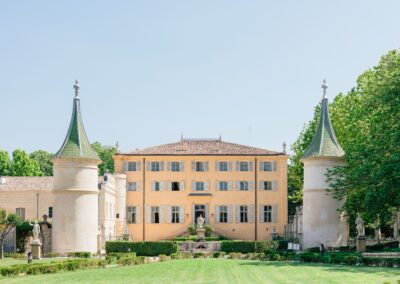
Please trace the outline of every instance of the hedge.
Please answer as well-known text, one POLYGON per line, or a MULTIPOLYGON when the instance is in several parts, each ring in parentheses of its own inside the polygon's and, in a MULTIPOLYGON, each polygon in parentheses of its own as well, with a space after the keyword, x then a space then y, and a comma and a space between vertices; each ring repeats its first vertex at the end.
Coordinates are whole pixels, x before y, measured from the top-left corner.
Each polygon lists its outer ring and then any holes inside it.
POLYGON ((103 268, 107 265, 106 260, 90 259, 75 259, 77 260, 56 261, 48 263, 21 264, 17 265, 13 265, 4 267, 0 267, 0 275, 5 276, 17 276, 21 274, 36 275, 41 274, 56 273, 62 271, 73 271, 77 269, 99 268, 103 268))
POLYGON ((279 246, 279 241, 222 241, 221 244, 221 251, 223 251, 229 254, 230 253, 234 252, 235 253, 244 253, 242 254, 251 253, 262 253, 268 251, 275 251, 279 246))
POLYGON ((93 255, 92 254, 91 252, 83 251, 81 252, 68 252, 67 255, 68 257, 81 258, 89 258, 93 255))
POLYGON ((165 241, 163 242, 139 242, 117 241, 107 241, 106 244, 106 250, 107 254, 111 253, 120 252, 135 252, 137 256, 157 256, 161 254, 170 255, 174 253, 177 253, 178 249, 176 242, 165 241))

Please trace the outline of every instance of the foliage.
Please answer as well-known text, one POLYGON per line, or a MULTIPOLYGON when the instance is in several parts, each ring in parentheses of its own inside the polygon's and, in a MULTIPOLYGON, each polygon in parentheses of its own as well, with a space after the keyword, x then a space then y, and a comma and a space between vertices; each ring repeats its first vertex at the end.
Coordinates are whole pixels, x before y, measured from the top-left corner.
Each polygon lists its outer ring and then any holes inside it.
POLYGON ((18 251, 23 252, 25 251, 25 239, 29 236, 31 235, 32 230, 33 226, 27 221, 20 221, 16 226, 16 244, 18 251))
POLYGON ((211 237, 211 236, 214 231, 214 230, 211 225, 204 225, 205 232, 205 236, 207 237, 211 237))
POLYGON ((197 235, 197 233, 196 228, 192 225, 188 227, 188 231, 189 235, 197 235))
POLYGON ((54 155, 43 150, 38 150, 33 152, 29 155, 31 159, 37 162, 40 168, 40 169, 44 176, 53 176, 53 166, 51 162, 51 160, 54 156, 54 155))
MULTIPOLYGON (((172 240, 175 241, 181 242, 184 241, 196 241, 198 239, 197 235, 189 235, 191 236, 181 237, 176 237, 172 240)), ((217 241, 226 240, 228 239, 222 236, 213 236, 211 237, 205 237, 205 241, 217 241)))
POLYGON ((177 252, 179 253, 175 253, 171 254, 171 259, 187 259, 192 258, 192 254, 191 253, 177 252))
POLYGON ((68 252, 67 255, 68 257, 79 258, 91 258, 92 254, 92 253, 87 251, 83 251, 81 252, 68 252))
POLYGON ((6 176, 10 175, 11 169, 11 163, 9 155, 7 151, 0 150, 0 176, 6 176))
POLYGON ((161 241, 162 242, 138 242, 116 241, 107 241, 106 244, 106 253, 115 252, 135 252, 139 256, 157 256, 161 254, 169 255, 178 251, 178 247, 176 242, 161 241))
POLYGON ((214 251, 212 255, 213 258, 224 258, 226 254, 225 252, 219 251, 214 251))
POLYGON ((279 241, 222 241, 221 244, 221 251, 223 251, 227 253, 235 252, 246 253, 262 252, 269 251, 273 251, 277 249, 279 245, 279 241))
POLYGON ((18 149, 13 152, 13 159, 11 163, 11 175, 14 176, 43 176, 43 174, 37 161, 30 158, 28 154, 25 151, 18 149))
POLYGON ((104 175, 107 169, 109 173, 114 173, 114 165, 113 156, 116 152, 116 148, 111 146, 105 146, 101 144, 102 143, 95 141, 92 145, 93 148, 97 153, 102 161, 102 163, 98 165, 99 169, 99 175, 104 175))
POLYGON ((19 221, 19 219, 16 214, 12 213, 7 214, 5 210, 4 209, 0 209, 0 259, 3 259, 4 255, 3 254, 3 244, 6 237, 11 231, 14 228, 18 225, 19 221))

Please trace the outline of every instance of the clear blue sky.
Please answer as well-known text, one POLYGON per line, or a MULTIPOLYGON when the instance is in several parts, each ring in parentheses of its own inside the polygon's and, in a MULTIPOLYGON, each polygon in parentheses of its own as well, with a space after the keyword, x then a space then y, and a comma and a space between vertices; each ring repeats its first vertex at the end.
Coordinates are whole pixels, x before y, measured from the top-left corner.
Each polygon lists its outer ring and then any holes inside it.
POLYGON ((283 140, 290 144, 295 140, 304 123, 312 117, 313 109, 321 97, 321 80, 326 77, 329 86, 328 93, 330 99, 339 92, 349 90, 355 83, 357 76, 377 63, 380 57, 389 50, 398 48, 400 38, 399 1, 189 1, 0 1, 0 106, 0 149, 13 150, 19 147, 30 152, 40 148, 54 153, 61 146, 69 124, 72 106, 74 80, 79 79, 81 86, 81 103, 86 130, 90 140, 112 145, 118 140, 123 151, 177 141, 182 133, 187 137, 218 137, 221 132, 223 140, 280 151, 283 140))

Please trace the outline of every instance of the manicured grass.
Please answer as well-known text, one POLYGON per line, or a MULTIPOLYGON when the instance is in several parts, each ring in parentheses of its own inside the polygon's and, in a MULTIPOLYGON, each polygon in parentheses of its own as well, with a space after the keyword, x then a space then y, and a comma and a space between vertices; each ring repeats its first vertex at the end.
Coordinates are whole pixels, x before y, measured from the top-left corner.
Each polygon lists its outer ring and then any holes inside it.
POLYGON ((177 260, 133 266, 119 267, 101 269, 85 270, 47 275, 29 276, 14 278, 1 279, 0 283, 79 283, 192 283, 231 283, 305 283, 309 284, 332 283, 348 284, 355 283, 381 284, 386 281, 393 283, 400 278, 400 269, 328 265, 310 264, 283 262, 267 262, 244 260, 199 259, 177 260))
MULTIPOLYGON (((7 266, 17 264, 25 264, 27 263, 27 259, 23 259, 7 258, 3 258, 5 259, 0 259, 0 267, 5 266, 7 266)), ((33 263, 38 263, 54 261, 55 259, 48 258, 48 259, 33 260, 33 263)))

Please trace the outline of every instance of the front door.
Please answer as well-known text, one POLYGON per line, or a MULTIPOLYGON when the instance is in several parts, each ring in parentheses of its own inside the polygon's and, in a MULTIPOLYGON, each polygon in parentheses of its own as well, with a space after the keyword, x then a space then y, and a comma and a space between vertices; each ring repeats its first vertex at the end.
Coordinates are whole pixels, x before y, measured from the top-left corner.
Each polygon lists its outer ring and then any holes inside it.
POLYGON ((208 220, 208 218, 206 218, 206 206, 204 205, 195 205, 194 208, 194 223, 197 224, 197 219, 200 215, 201 216, 206 220, 208 220))

